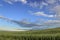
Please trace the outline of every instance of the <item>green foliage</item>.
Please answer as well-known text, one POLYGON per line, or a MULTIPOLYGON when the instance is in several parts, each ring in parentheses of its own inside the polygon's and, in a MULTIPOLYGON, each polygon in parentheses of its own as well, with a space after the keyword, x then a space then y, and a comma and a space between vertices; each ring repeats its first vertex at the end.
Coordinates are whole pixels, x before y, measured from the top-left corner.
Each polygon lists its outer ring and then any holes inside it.
POLYGON ((58 28, 54 29, 50 29, 44 30, 36 30, 24 31, 19 31, 21 32, 17 31, 13 31, 15 32, 11 31, 0 31, 0 40, 60 40, 60 29, 58 28))

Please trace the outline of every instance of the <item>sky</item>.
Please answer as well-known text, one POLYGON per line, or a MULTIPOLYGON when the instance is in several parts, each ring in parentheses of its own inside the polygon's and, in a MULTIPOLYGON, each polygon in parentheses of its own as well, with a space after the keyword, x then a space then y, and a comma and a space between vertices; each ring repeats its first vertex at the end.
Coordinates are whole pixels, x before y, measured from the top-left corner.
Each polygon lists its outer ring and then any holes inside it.
POLYGON ((32 29, 33 30, 34 29, 35 30, 35 29, 55 28, 55 27, 59 27, 60 26, 59 24, 60 24, 60 19, 59 19, 60 18, 60 0, 0 0, 0 27, 1 29, 6 29, 9 30, 10 29, 10 30, 16 30, 16 29, 27 29, 27 30, 31 30, 32 29), (9 20, 8 19, 9 19, 9 20), (8 20, 8 21, 7 21, 8 20))

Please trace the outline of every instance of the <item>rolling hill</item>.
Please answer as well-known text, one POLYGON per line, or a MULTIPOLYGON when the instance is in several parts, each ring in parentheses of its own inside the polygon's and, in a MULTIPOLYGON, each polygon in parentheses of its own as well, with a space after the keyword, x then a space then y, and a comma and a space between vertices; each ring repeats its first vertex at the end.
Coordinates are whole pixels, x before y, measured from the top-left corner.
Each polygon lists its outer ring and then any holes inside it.
POLYGON ((60 40, 60 28, 53 28, 55 29, 51 29, 39 30, 35 30, 23 31, 0 31, 0 40, 60 40))

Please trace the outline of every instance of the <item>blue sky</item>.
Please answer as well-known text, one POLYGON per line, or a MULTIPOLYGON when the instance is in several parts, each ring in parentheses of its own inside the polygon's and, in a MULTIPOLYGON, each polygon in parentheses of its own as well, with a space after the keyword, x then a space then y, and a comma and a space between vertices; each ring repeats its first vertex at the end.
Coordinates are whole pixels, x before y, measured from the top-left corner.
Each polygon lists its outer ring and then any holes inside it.
MULTIPOLYGON (((46 27, 48 27, 48 24, 49 26, 52 26, 52 24, 51 23, 53 23, 53 25, 54 25, 54 23, 56 23, 56 25, 60 23, 60 20, 59 17, 60 17, 60 12, 59 11, 60 10, 60 0, 0 0, 0 16, 3 16, 9 19, 11 19, 11 20, 15 20, 19 22, 19 21, 23 21, 24 20, 26 22, 26 24, 24 24, 25 26, 28 25, 27 22, 29 22, 31 24, 31 23, 34 23, 32 25, 34 24, 35 25, 35 22, 36 24, 42 25, 42 27, 41 28, 45 28, 45 27, 43 27, 43 26, 45 24, 46 27), (37 23, 36 22, 37 22, 37 23)), ((13 29, 13 28, 16 28, 19 29, 20 27, 22 29, 26 28, 26 29, 29 29, 29 27, 23 27, 23 26, 19 26, 11 22, 8 22, 2 19, 0 19, 0 27, 2 27, 2 26, 5 27, 6 26, 7 28, 10 28, 13 29), (4 26, 4 25, 6 25, 4 26), (14 26, 12 27, 12 26, 14 26)), ((33 26, 33 27, 30 27, 34 29, 34 28, 37 28, 37 29, 41 27, 35 27, 33 26)), ((54 26, 53 26, 54 27, 54 26)))

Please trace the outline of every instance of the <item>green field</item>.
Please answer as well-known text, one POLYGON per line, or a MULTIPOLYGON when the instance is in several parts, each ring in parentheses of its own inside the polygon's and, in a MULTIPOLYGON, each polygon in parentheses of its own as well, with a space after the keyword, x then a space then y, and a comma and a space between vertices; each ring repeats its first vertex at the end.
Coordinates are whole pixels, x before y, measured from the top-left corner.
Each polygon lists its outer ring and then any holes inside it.
POLYGON ((24 31, 19 31, 21 32, 17 31, 19 32, 15 31, 0 31, 0 40, 60 40, 60 28, 56 28, 54 29, 50 29, 40 30, 36 30, 24 31))

